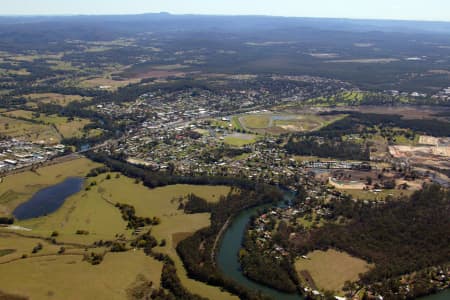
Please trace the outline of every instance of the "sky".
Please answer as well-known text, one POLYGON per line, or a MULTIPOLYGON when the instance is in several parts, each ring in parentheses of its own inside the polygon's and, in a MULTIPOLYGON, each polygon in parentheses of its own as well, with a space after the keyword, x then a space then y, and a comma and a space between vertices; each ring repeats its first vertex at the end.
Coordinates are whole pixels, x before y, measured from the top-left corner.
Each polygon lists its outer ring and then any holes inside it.
POLYGON ((450 21, 450 0, 444 0, 0 0, 0 15, 65 15, 88 14, 133 14, 163 12, 167 12, 175 14, 204 14, 227 15, 263 15, 309 17, 377 19, 421 20, 450 21))

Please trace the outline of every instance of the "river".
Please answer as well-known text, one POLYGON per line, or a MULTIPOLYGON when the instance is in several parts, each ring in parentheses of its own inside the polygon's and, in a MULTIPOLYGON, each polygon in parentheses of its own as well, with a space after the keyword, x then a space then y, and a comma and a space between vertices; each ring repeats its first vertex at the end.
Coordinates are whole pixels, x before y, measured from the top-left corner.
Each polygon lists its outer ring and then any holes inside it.
MULTIPOLYGON (((258 283, 251 280, 244 276, 241 270, 238 255, 245 232, 246 227, 250 220, 251 216, 255 214, 257 210, 262 208, 265 206, 260 206, 243 211, 235 217, 225 232, 221 241, 217 259, 219 269, 230 278, 242 285, 250 289, 258 291, 277 300, 299 300, 304 299, 301 295, 295 294, 287 294, 258 283)), ((445 290, 441 292, 433 295, 420 298, 420 300, 450 300, 450 290, 445 290)), ((284 191, 284 200, 290 201, 294 196, 293 192, 284 191)))
POLYGON ((60 208, 67 198, 80 191, 83 187, 84 179, 79 177, 70 177, 58 184, 42 189, 35 194, 27 201, 18 206, 13 212, 14 217, 19 220, 23 220, 43 216, 53 212, 60 208))
MULTIPOLYGON (((275 299, 286 300, 296 300, 302 299, 304 298, 297 294, 289 294, 281 292, 261 284, 255 282, 245 277, 241 271, 238 253, 241 247, 241 243, 244 236, 246 227, 252 215, 254 215, 258 209, 262 208, 263 206, 245 210, 236 216, 225 232, 221 241, 217 259, 220 270, 230 278, 247 288, 259 291, 264 294, 268 295, 275 299)), ((284 200, 291 200, 294 195, 292 192, 285 192, 284 200)))

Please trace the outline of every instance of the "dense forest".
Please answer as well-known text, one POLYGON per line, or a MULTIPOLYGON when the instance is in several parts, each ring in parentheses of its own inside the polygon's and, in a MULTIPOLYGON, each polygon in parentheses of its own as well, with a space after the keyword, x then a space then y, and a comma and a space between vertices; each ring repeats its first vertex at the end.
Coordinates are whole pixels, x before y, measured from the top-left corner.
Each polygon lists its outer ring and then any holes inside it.
POLYGON ((380 114, 343 111, 334 111, 322 114, 339 114, 346 113, 348 116, 325 127, 314 133, 314 134, 326 137, 332 137, 358 133, 368 132, 376 133, 375 127, 381 128, 390 127, 397 127, 405 129, 410 129, 419 133, 435 136, 450 136, 450 123, 444 121, 433 119, 404 119, 399 115, 380 114))
POLYGON ((252 181, 245 179, 228 177, 212 176, 190 177, 171 175, 167 173, 153 171, 145 167, 132 165, 124 161, 119 157, 111 157, 104 153, 96 153, 91 151, 86 153, 87 157, 94 161, 105 164, 111 171, 124 173, 122 174, 142 181, 144 185, 151 188, 175 184, 213 185, 228 185, 245 189, 254 189, 258 184, 252 181))
POLYGON ((330 157, 347 160, 361 160, 366 161, 370 159, 370 152, 369 147, 356 143, 342 140, 342 138, 326 139, 327 140, 317 137, 305 137, 299 138, 291 137, 285 147, 289 154, 324 157, 326 158, 330 157))

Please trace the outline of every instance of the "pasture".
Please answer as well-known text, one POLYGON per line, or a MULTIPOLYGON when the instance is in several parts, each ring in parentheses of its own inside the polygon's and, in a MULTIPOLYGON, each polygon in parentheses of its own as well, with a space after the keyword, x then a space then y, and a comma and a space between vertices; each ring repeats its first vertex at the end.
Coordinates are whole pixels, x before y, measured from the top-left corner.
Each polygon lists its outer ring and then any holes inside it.
POLYGON ((94 266, 82 260, 82 254, 53 255, 23 259, 2 265, 0 269, 0 280, 3 292, 24 296, 32 297, 32 299, 106 299, 128 299, 127 290, 135 285, 139 278, 144 278, 158 288, 163 264, 147 256, 142 251, 121 253, 108 253, 101 264, 94 266))
MULTIPOLYGON (((175 262, 182 284, 195 293, 214 299, 238 299, 219 289, 188 278, 187 274, 175 249, 177 243, 194 232, 210 225, 210 213, 186 214, 178 208, 181 200, 191 192, 211 202, 216 202, 231 191, 229 186, 218 186, 176 185, 150 189, 132 179, 117 173, 108 173, 87 179, 85 184, 87 188, 69 198, 56 212, 46 216, 17 222, 16 225, 31 229, 31 231, 20 231, 21 237, 14 235, 7 229, 0 229, 1 237, 7 237, 0 242, 0 250, 15 249, 13 253, 8 253, 1 257, 0 262, 11 261, 3 265, 0 271, 0 281, 9 275, 7 293, 22 295, 35 295, 36 299, 46 299, 48 294, 69 299, 73 293, 72 287, 82 283, 78 281, 84 276, 91 283, 83 288, 78 295, 87 295, 102 299, 126 299, 126 292, 138 275, 142 274, 151 281, 159 283, 161 264, 145 256, 141 252, 107 253, 103 262, 96 267, 82 261, 83 248, 98 240, 114 240, 118 234, 128 239, 132 238, 131 230, 126 229, 127 222, 123 220, 119 209, 113 205, 118 202, 134 205, 137 216, 160 218, 161 223, 152 228, 152 233, 158 241, 166 240, 166 245, 155 250, 170 255, 175 262), (34 236, 50 237, 53 231, 59 232, 55 240, 69 245, 65 255, 58 255, 59 246, 43 242, 44 247, 37 255, 31 254, 31 250, 40 240, 34 236), (76 234, 76 230, 85 230, 90 233, 86 235, 76 234), (25 269, 28 274, 40 273, 34 276, 23 276, 25 269), (25 259, 20 259, 24 253, 29 256, 25 259), (112 270, 122 270, 117 273, 112 270)), ((9 211, 16 205, 30 197, 37 190, 61 180, 68 176, 84 176, 92 167, 99 166, 86 159, 66 163, 38 169, 37 173, 27 172, 5 178, 6 185, 0 184, 0 193, 10 206, 9 211)), ((99 248, 95 251, 105 251, 99 248)))
POLYGON ((55 144, 59 143, 62 137, 54 127, 43 124, 35 123, 23 120, 7 117, 4 115, 0 115, 0 134, 11 138, 15 138, 20 140, 24 140, 38 143, 55 144))
POLYGON ((364 273, 370 270, 373 266, 358 258, 353 257, 346 253, 330 249, 326 251, 321 251, 317 250, 307 254, 308 259, 299 258, 295 263, 295 267, 302 280, 305 280, 304 271, 310 274, 316 286, 321 290, 341 292, 344 285, 345 281, 357 281, 360 273, 364 273))
POLYGON ((31 102, 49 104, 54 104, 63 106, 67 106, 70 102, 88 100, 91 98, 89 97, 83 97, 79 95, 66 95, 55 93, 37 93, 33 94, 30 94, 23 96, 31 102))
POLYGON ((35 114, 31 111, 23 110, 17 110, 4 113, 7 117, 14 118, 19 118, 23 119, 28 120, 34 124, 39 125, 46 125, 54 129, 63 137, 67 138, 76 137, 80 137, 83 133, 83 127, 90 123, 90 121, 86 119, 78 118, 72 119, 55 115, 35 114))
POLYGON ((110 90, 114 91, 121 87, 127 86, 127 85, 140 82, 140 79, 118 80, 114 80, 109 78, 103 77, 97 77, 93 78, 89 78, 84 80, 80 82, 80 86, 83 88, 99 88, 101 87, 106 90, 110 90))

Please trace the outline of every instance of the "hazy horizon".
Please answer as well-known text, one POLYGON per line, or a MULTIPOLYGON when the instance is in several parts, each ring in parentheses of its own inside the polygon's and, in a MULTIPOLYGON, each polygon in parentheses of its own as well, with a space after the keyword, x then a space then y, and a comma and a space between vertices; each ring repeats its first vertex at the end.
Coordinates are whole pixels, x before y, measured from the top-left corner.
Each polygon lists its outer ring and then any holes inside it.
POLYGON ((373 20, 418 21, 450 22, 450 17, 447 13, 450 9, 450 2, 442 0, 430 0, 425 3, 418 0, 402 0, 396 1, 380 0, 376 2, 368 1, 347 0, 338 2, 330 0, 318 0, 313 3, 308 1, 281 0, 276 2, 265 0, 251 0, 243 2, 238 0, 225 0, 210 1, 198 0, 184 1, 180 0, 164 1, 153 1, 133 0, 126 2, 114 2, 103 0, 81 0, 68 3, 63 1, 47 0, 34 1, 30 0, 17 0, 11 3, 2 4, 1 16, 11 17, 28 16, 68 16, 91 15, 135 15, 166 12, 175 15, 208 15, 231 16, 259 16, 344 19, 373 20))

